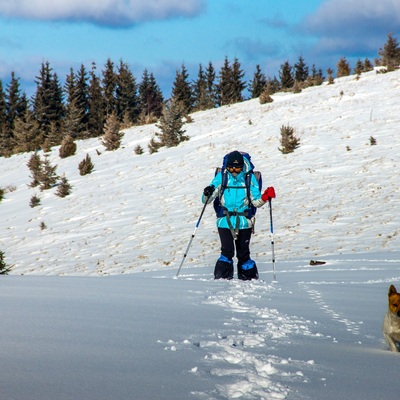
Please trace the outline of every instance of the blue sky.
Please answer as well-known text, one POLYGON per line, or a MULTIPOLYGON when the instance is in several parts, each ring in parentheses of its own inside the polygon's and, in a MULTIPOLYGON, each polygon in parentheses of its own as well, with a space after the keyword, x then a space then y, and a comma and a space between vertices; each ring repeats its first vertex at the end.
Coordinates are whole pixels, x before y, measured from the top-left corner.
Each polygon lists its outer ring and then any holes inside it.
POLYGON ((353 66, 357 58, 373 60, 391 32, 400 40, 400 0, 172 0, 39 0, 0 0, 0 79, 6 84, 13 70, 21 80, 21 86, 30 95, 35 87, 34 81, 42 62, 48 61, 62 82, 71 68, 78 69, 83 63, 89 71, 94 61, 100 71, 109 57, 117 64, 121 59, 128 63, 139 82, 145 67, 154 74, 165 95, 169 96, 176 70, 184 63, 192 80, 196 78, 199 64, 207 65, 210 60, 218 71, 225 57, 239 59, 246 74, 245 79, 250 80, 258 63, 262 71, 271 77, 277 75, 280 65, 287 60, 293 65, 301 54, 310 67, 313 63, 325 73, 328 67, 334 69, 339 58, 345 56, 353 66))

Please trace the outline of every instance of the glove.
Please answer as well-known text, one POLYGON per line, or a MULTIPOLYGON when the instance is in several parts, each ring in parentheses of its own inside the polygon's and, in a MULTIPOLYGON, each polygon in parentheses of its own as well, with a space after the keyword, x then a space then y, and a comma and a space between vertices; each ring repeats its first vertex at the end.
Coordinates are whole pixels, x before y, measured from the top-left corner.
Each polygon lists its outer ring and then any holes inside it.
POLYGON ((275 191, 273 187, 268 187, 264 192, 261 197, 264 202, 266 202, 276 197, 275 191))
POLYGON ((203 193, 205 197, 210 197, 213 193, 215 189, 215 188, 212 184, 211 186, 207 186, 204 190, 203 193))

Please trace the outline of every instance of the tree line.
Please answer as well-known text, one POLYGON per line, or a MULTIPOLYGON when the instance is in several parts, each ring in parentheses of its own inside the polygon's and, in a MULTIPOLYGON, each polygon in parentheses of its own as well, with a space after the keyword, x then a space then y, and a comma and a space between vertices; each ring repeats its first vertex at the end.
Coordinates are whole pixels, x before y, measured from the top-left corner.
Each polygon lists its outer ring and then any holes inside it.
MULTIPOLYGON (((102 136, 109 121, 117 121, 119 127, 123 128, 135 125, 153 123, 159 120, 165 110, 171 113, 171 102, 184 114, 232 104, 246 100, 243 92, 247 89, 249 98, 255 98, 285 90, 300 90, 305 87, 321 84, 325 79, 322 70, 313 65, 309 67, 301 55, 293 66, 286 60, 281 66, 277 77, 268 77, 258 64, 251 80, 246 82, 241 64, 236 57, 232 62, 226 56, 223 64, 218 73, 210 61, 205 67, 200 63, 196 79, 190 81, 188 72, 184 64, 176 71, 175 79, 172 86, 171 99, 165 101, 160 88, 153 74, 145 68, 139 83, 130 70, 129 65, 122 60, 116 65, 109 59, 99 73, 96 64, 92 64, 90 71, 82 64, 77 71, 71 68, 62 85, 57 74, 48 62, 43 62, 38 75, 35 80, 36 91, 30 100, 21 88, 20 81, 12 71, 10 82, 4 87, 0 79, 0 156, 8 156, 15 153, 34 151, 40 149, 47 151, 53 146, 59 145, 67 136, 75 140, 102 136)), ((400 65, 400 47, 396 38, 390 33, 384 47, 379 50, 380 59, 375 59, 375 65, 385 65, 389 71, 400 65)), ((337 77, 349 75, 352 70, 343 56, 337 64, 337 77)), ((372 63, 366 58, 364 61, 358 60, 353 72, 357 74, 373 69, 372 63)), ((333 82, 333 70, 328 68, 328 81, 333 82)))

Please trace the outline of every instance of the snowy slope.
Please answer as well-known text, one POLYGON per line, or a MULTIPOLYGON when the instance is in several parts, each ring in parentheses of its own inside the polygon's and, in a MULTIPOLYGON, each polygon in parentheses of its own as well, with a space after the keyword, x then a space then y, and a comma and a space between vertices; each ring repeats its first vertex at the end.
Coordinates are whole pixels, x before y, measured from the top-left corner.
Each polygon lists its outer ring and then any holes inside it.
POLYGON ((381 325, 387 305, 387 287, 393 282, 400 290, 399 215, 398 209, 399 127, 397 99, 400 86, 400 73, 378 74, 371 72, 356 80, 354 76, 338 79, 334 85, 310 88, 299 94, 276 94, 273 103, 261 106, 257 99, 192 115, 194 122, 185 126, 190 139, 176 148, 161 149, 159 153, 136 155, 133 148, 140 143, 145 149, 156 129, 154 125, 127 129, 121 150, 106 152, 98 139, 79 142, 77 155, 60 160, 57 148, 49 155, 59 175, 65 174, 73 187, 72 195, 62 199, 54 195, 55 189, 43 192, 29 188, 30 178, 26 164, 30 156, 26 154, 0 159, 0 188, 13 188, 0 204, 0 246, 9 265, 14 264, 11 275, 0 277, 0 301, 2 305, 0 360, 0 398, 5 400, 100 399, 331 399, 346 398, 370 400, 397 396, 399 356, 389 352, 382 338, 381 325), (174 277, 201 211, 200 195, 226 152, 235 149, 249 152, 257 168, 263 172, 264 186, 273 185, 278 195, 273 204, 277 282, 272 283, 269 209, 265 207, 257 212, 256 234, 252 238, 252 255, 260 268, 260 282, 214 281, 211 273, 220 248, 212 208, 208 206, 178 280, 174 277), (280 127, 285 123, 295 127, 302 143, 294 153, 285 156, 279 152, 280 127), (89 153, 95 166, 93 174, 81 177, 77 165, 89 153), (29 208, 29 202, 34 193, 41 197, 41 207, 29 208), (326 260, 324 266, 309 267, 310 258, 326 260), (371 135, 378 141, 376 146, 369 145, 371 135), (39 229, 43 221, 48 228, 39 229))

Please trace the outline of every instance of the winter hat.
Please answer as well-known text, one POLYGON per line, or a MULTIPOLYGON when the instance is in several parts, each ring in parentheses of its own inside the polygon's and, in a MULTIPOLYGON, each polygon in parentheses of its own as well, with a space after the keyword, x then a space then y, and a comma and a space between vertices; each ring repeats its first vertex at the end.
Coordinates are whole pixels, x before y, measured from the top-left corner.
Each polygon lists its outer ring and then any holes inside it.
POLYGON ((241 167, 241 169, 244 165, 244 161, 243 156, 239 151, 234 151, 230 153, 229 152, 227 159, 227 167, 241 167))

